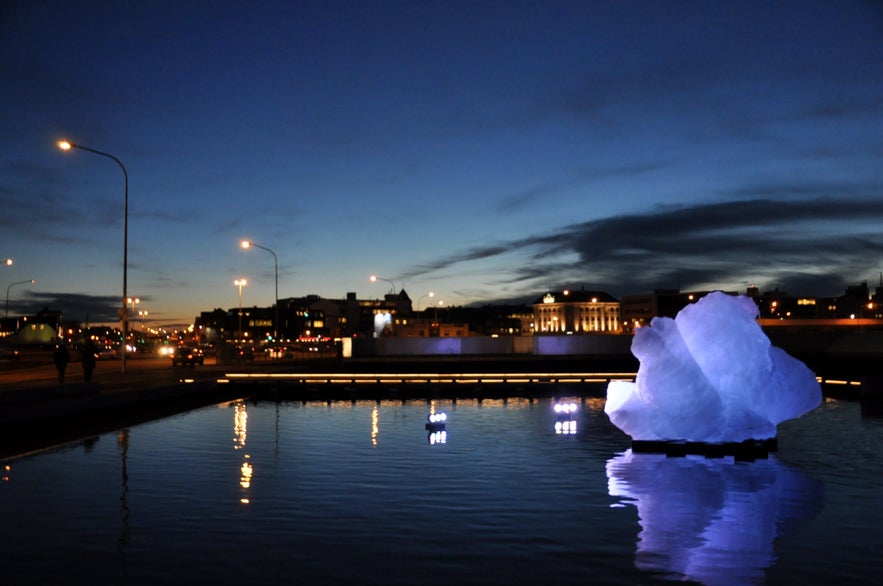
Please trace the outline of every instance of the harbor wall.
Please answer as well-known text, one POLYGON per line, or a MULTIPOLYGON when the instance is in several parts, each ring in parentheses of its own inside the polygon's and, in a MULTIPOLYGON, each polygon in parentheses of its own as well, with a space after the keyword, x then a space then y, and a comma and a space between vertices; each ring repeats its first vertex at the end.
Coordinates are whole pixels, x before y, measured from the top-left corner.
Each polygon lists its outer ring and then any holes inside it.
POLYGON ((352 339, 352 357, 437 356, 522 355, 526 356, 615 355, 630 354, 632 335, 591 334, 576 336, 512 336, 498 337, 476 336, 459 337, 397 338, 352 339))

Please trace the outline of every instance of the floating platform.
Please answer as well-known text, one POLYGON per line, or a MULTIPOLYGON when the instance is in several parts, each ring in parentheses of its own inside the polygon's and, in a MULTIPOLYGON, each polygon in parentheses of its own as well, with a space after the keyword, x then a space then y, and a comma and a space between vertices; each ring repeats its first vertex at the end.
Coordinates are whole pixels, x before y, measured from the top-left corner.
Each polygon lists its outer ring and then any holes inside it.
POLYGON ((769 453, 778 451, 778 443, 776 437, 762 440, 753 439, 740 442, 703 442, 652 440, 633 440, 631 444, 634 453, 651 453, 664 454, 669 457, 683 457, 689 455, 699 455, 708 458, 720 458, 731 456, 738 461, 750 461, 767 458, 769 453))

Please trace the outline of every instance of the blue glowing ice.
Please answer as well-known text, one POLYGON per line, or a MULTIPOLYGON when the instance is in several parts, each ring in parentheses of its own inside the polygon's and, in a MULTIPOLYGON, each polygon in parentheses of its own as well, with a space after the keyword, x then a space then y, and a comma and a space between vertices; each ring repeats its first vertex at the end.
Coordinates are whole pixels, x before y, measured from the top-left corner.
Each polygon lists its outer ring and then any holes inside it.
POLYGON ((782 421, 798 417, 818 406, 821 401, 821 388, 814 374, 801 362, 771 344, 757 322, 758 309, 752 298, 715 292, 682 309, 675 319, 655 317, 649 327, 640 328, 635 334, 631 351, 641 362, 635 382, 612 381, 608 386, 605 410, 612 422, 634 440, 681 440, 701 442, 739 442, 751 439, 775 438, 777 425, 782 421))

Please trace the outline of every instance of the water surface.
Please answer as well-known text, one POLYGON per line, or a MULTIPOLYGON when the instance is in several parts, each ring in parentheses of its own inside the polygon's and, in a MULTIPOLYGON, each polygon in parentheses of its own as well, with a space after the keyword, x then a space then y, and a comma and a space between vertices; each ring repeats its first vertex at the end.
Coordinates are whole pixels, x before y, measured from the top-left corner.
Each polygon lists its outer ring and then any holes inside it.
POLYGON ((800 419, 780 425, 778 453, 755 463, 631 454, 627 437, 609 423, 600 400, 578 399, 574 416, 555 415, 551 400, 307 403, 238 402, 206 408, 98 437, 91 441, 8 462, 0 488, 0 548, 4 584, 88 583, 93 584, 313 584, 454 584, 652 584, 685 579, 700 583, 822 584, 871 581, 883 573, 883 457, 883 420, 863 416, 857 403, 830 401, 800 419), (446 436, 432 435, 423 427, 430 410, 447 412, 446 436))

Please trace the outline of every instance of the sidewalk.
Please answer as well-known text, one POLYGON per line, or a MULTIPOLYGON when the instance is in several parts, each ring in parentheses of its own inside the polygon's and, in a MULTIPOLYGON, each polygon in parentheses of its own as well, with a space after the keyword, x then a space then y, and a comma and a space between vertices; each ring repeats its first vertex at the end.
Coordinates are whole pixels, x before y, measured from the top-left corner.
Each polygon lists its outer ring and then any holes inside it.
POLYGON ((169 415, 229 399, 234 389, 216 383, 230 366, 171 367, 167 362, 130 360, 125 374, 119 361, 100 362, 91 382, 85 384, 78 364, 69 365, 63 384, 59 384, 54 365, 24 366, 0 371, 0 458, 14 457, 169 415))
MULTIPOLYGON (((122 363, 118 360, 99 361, 93 374, 91 386, 99 388, 103 392, 135 390, 140 388, 173 384, 182 378, 200 378, 222 376, 228 367, 212 364, 196 367, 172 367, 165 359, 129 359, 126 364, 126 372, 122 373, 122 363)), ((71 363, 66 370, 64 384, 58 383, 58 375, 54 365, 50 364, 28 365, 1 365, 0 370, 0 396, 13 392, 24 395, 29 391, 51 389, 57 391, 91 385, 84 382, 82 367, 77 363, 71 363)))
POLYGON ((161 400, 175 402, 197 395, 208 396, 217 389, 219 401, 234 391, 216 382, 229 372, 255 372, 290 368, 290 365, 259 362, 244 364, 216 364, 213 358, 198 366, 172 366, 168 359, 148 358, 135 358, 127 361, 125 373, 119 360, 99 361, 90 383, 84 382, 82 367, 77 363, 68 364, 64 383, 59 384, 57 370, 53 364, 29 365, 0 365, 0 433, 5 425, 20 427, 36 420, 76 416, 89 412, 116 409, 125 406, 161 400))
POLYGON ((102 370, 95 369, 92 382, 85 383, 80 368, 68 368, 64 383, 59 383, 54 365, 42 366, 0 372, 0 426, 20 427, 42 419, 50 419, 66 416, 79 416, 86 412, 100 410, 140 401, 153 400, 160 394, 173 395, 185 394, 198 388, 202 390, 208 384, 214 387, 218 377, 223 376, 223 370, 216 367, 185 371, 169 368, 146 368, 130 361, 127 365, 127 371, 123 374, 120 362, 101 363, 102 370))

